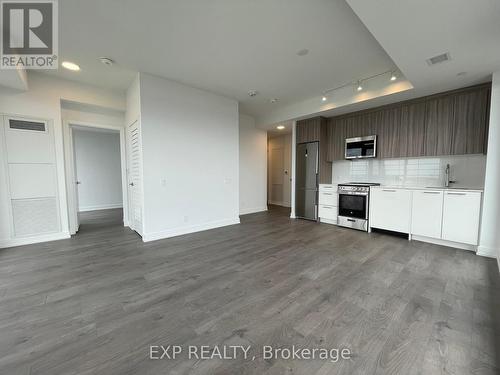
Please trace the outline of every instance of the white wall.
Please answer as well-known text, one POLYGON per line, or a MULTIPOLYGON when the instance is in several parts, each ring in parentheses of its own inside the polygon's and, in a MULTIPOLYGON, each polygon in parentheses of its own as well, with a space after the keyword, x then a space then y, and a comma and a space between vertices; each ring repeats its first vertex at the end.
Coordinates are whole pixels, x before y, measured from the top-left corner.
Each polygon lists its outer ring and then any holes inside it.
POLYGON ((122 192, 120 142, 119 132, 110 132, 81 130, 73 129, 75 163, 77 180, 81 183, 78 186, 78 197, 79 211, 84 211, 114 208, 118 208, 123 206, 122 197, 122 192))
POLYGON ((486 165, 486 174, 483 203, 482 222, 480 238, 480 245, 478 249, 478 254, 492 257, 496 256, 500 266, 500 71, 493 74, 490 115, 488 143, 488 151, 486 165))
POLYGON ((458 181, 451 186, 456 187, 483 188, 484 184, 486 161, 486 155, 474 155, 431 157, 409 158, 379 159, 370 159, 351 161, 337 161, 332 163, 332 177, 333 183, 358 182, 377 182, 384 185, 429 187, 430 186, 444 186, 446 164, 450 164, 450 179, 458 181))
POLYGON ((267 193, 266 189, 267 177, 267 136, 266 131, 255 128, 255 118, 240 113, 239 118, 239 211, 240 215, 267 210, 267 193))
MULTIPOLYGON (((53 123, 54 131, 58 185, 59 206, 61 221, 61 236, 68 236, 68 221, 64 167, 61 105, 61 101, 81 103, 109 108, 119 111, 125 111, 125 97, 124 93, 98 88, 93 86, 56 78, 42 74, 29 72, 29 90, 24 92, 15 91, 0 87, 0 113, 11 114, 49 120, 53 123)), ((7 244, 11 240, 9 230, 6 225, 9 219, 8 207, 5 200, 5 178, 0 170, 0 177, 4 181, 0 181, 0 201, 0 240, 7 244)), ((0 169, 3 168, 4 163, 0 154, 0 169)), ((15 245, 19 242, 10 242, 15 245)))
POLYGON ((292 138, 292 134, 285 134, 280 136, 274 136, 268 139, 268 199, 269 203, 282 206, 289 207, 291 206, 291 160, 292 152, 291 148, 292 138), (280 161, 273 160, 273 151, 282 154, 282 166, 280 161))
POLYGON ((140 73, 140 97, 141 107, 140 120, 142 133, 144 205, 144 232, 143 239, 147 241, 232 224, 239 223, 239 168, 238 103, 234 100, 223 97, 161 78, 140 73))

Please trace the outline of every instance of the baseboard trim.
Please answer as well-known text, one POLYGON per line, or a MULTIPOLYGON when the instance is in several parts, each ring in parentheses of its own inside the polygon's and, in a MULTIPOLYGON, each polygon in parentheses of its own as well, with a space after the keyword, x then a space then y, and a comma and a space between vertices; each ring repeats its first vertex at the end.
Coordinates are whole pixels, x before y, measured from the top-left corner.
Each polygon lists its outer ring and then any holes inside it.
POLYGON ((0 248, 7 248, 20 246, 38 243, 54 241, 58 240, 67 239, 71 237, 69 232, 61 232, 59 233, 54 233, 36 236, 33 236, 21 238, 14 238, 10 239, 0 240, 0 248))
POLYGON ((241 209, 239 215, 245 215, 260 212, 267 211, 268 209, 268 207, 266 206, 262 206, 260 207, 241 209))
POLYGON ((413 240, 430 243, 438 245, 450 247, 455 248, 476 252, 477 250, 477 246, 461 243, 439 239, 422 236, 415 235, 411 235, 411 240, 413 240))
POLYGON ((493 258, 497 258, 498 249, 497 251, 497 249, 485 246, 478 246, 477 252, 477 256, 478 255, 485 257, 493 258))
POLYGON ((114 209, 119 208, 123 208, 123 204, 118 204, 98 205, 93 206, 89 206, 79 207, 78 212, 83 212, 99 210, 114 209))
POLYGON ((163 239, 169 238, 192 233, 208 230, 231 225, 240 224, 240 218, 238 217, 234 219, 228 219, 210 222, 191 226, 180 227, 172 229, 150 233, 145 233, 142 237, 144 242, 148 242, 163 239))
POLYGON ((273 201, 269 201, 268 204, 272 205, 276 205, 289 208, 291 207, 290 204, 289 204, 282 202, 273 201))

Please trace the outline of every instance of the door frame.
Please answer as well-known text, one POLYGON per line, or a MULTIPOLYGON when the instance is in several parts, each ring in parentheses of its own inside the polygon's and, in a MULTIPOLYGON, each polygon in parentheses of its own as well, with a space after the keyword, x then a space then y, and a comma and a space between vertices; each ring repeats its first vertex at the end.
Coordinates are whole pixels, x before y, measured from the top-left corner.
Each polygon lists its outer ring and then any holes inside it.
POLYGON ((70 234, 73 235, 78 231, 78 218, 77 195, 75 161, 73 138, 73 126, 101 129, 114 130, 119 132, 120 144, 121 175, 122 187, 123 217, 123 223, 125 227, 129 226, 128 188, 127 177, 128 166, 127 155, 125 128, 118 126, 103 124, 69 120, 63 120, 63 127, 64 154, 65 166, 65 175, 67 196, 68 216, 68 225, 70 234))

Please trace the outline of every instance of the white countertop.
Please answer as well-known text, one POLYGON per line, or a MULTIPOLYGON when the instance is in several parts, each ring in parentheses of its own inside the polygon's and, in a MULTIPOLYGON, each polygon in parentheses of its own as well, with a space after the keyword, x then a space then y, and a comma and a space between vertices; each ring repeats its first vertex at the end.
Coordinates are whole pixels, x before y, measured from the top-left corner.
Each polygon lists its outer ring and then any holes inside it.
POLYGON ((397 189, 420 190, 430 190, 449 191, 453 191, 474 192, 483 192, 483 188, 479 188, 475 187, 474 188, 464 187, 431 187, 413 186, 391 185, 382 185, 380 186, 373 186, 372 188, 393 189, 397 189))

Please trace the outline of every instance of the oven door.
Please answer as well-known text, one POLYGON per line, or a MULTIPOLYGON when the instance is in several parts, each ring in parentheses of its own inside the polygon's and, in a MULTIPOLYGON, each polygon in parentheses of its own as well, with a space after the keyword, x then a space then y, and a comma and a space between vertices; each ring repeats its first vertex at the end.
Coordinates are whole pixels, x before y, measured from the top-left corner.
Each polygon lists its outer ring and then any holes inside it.
POLYGON ((367 207, 368 195, 352 194, 339 193, 339 210, 338 215, 340 216, 349 217, 368 220, 368 212, 367 207))

